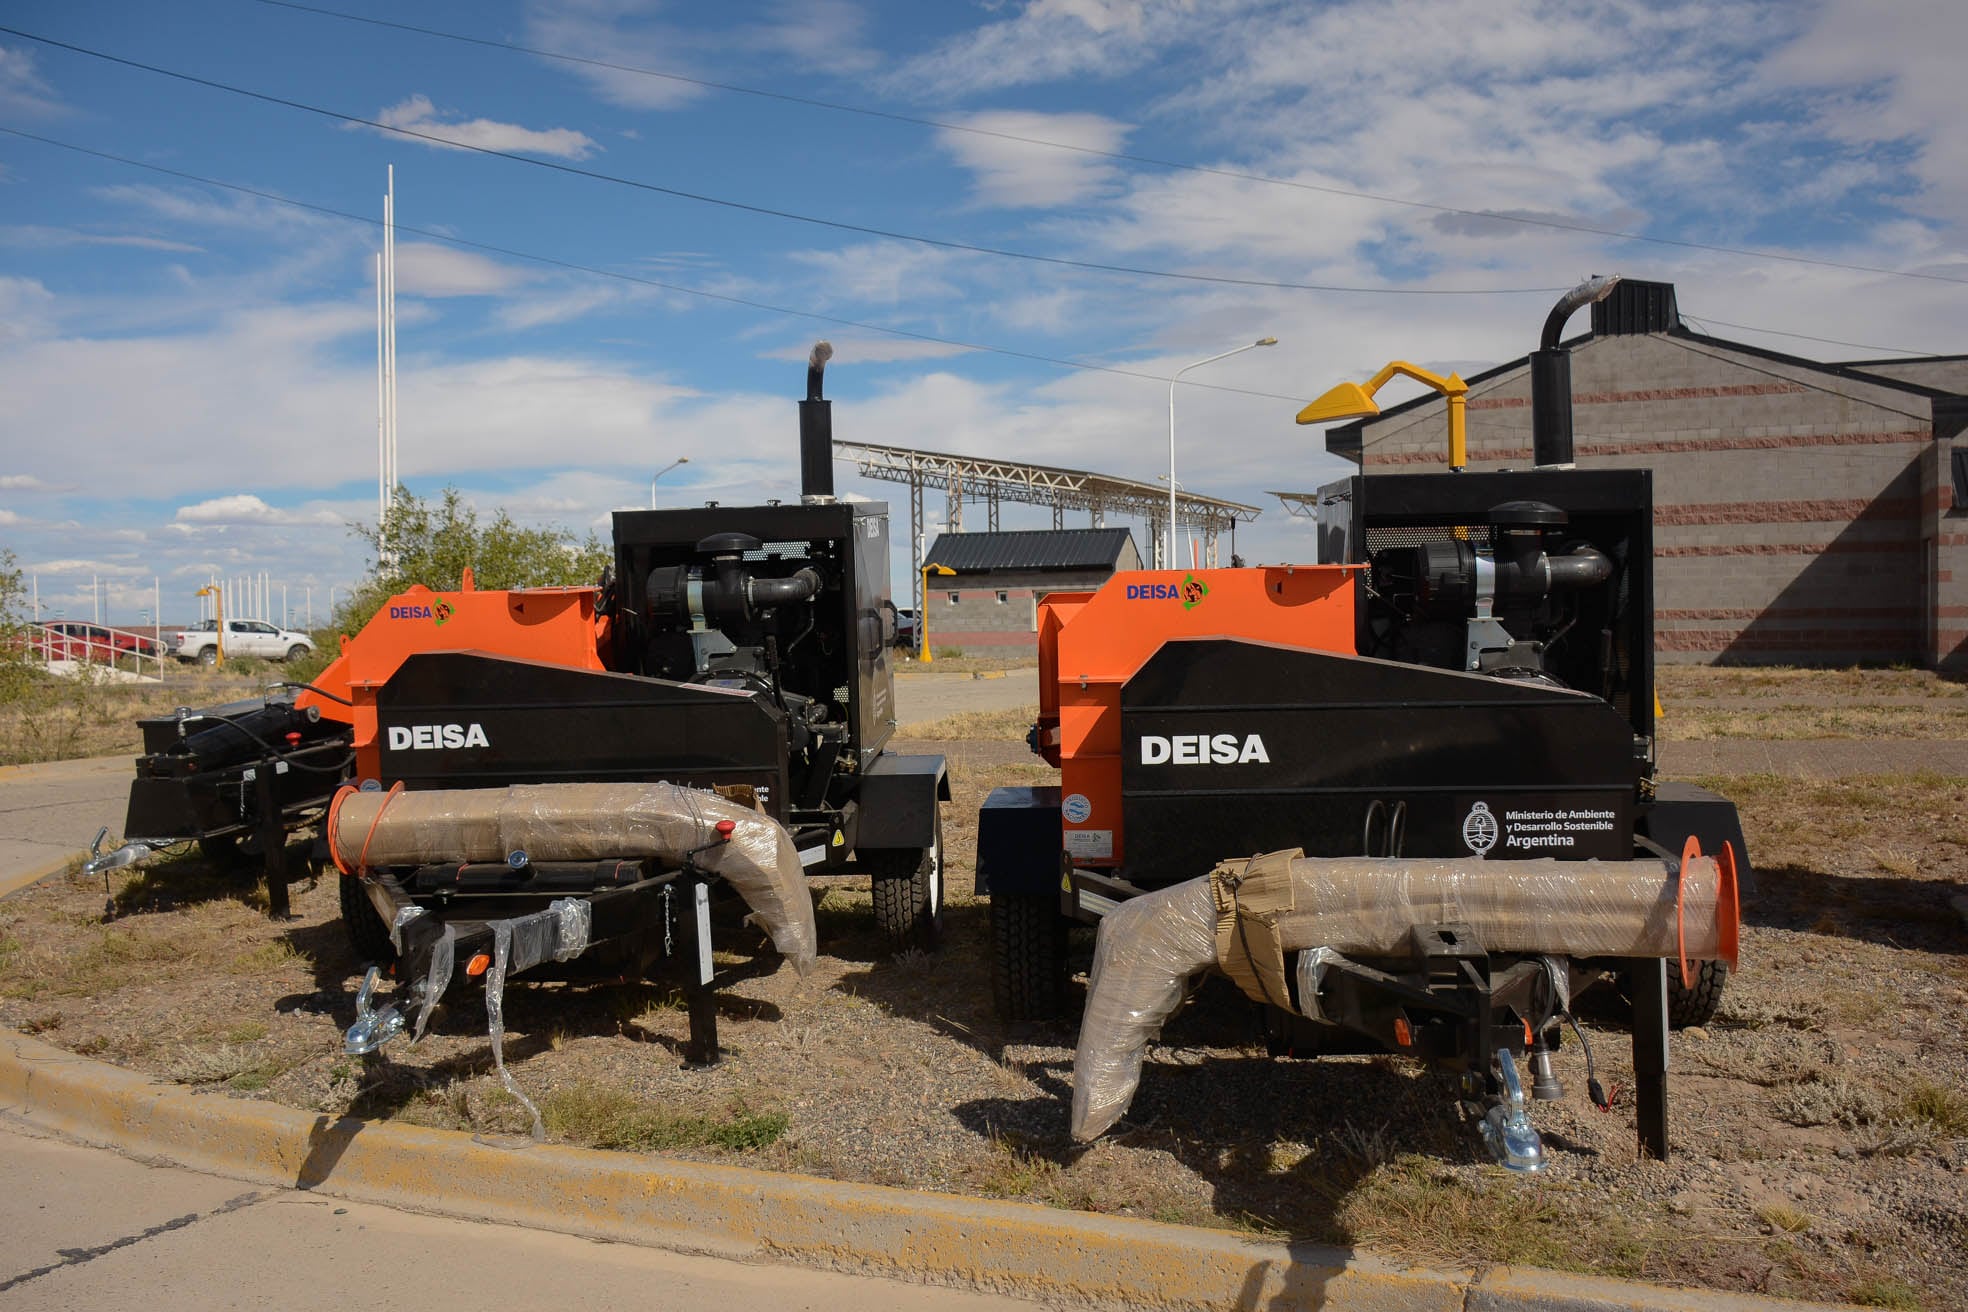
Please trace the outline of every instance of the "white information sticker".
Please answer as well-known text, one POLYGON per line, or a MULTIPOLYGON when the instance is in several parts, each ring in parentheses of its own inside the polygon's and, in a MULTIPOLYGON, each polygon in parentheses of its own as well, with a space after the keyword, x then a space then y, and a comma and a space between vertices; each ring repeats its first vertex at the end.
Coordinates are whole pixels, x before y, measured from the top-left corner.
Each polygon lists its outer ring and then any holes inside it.
POLYGON ((1072 830, 1064 830, 1064 847, 1068 854, 1076 858, 1089 859, 1111 858, 1113 854, 1113 831, 1109 829, 1088 829, 1072 830))

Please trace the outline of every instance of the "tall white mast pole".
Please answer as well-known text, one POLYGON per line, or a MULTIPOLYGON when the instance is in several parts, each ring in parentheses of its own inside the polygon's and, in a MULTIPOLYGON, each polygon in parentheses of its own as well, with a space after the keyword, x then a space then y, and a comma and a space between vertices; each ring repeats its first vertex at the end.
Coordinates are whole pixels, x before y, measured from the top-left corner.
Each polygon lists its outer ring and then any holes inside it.
POLYGON ((377 438, 379 503, 378 516, 378 528, 380 532, 388 507, 388 471, 386 413, 384 294, 383 256, 379 250, 375 257, 376 295, 377 383, 377 438))
POLYGON ((387 255, 388 293, 388 464, 389 490, 392 496, 399 480, 398 467, 398 414, 397 407, 398 385, 396 340, 396 280, 394 208, 394 172, 392 164, 388 168, 388 195, 386 207, 385 247, 387 255))

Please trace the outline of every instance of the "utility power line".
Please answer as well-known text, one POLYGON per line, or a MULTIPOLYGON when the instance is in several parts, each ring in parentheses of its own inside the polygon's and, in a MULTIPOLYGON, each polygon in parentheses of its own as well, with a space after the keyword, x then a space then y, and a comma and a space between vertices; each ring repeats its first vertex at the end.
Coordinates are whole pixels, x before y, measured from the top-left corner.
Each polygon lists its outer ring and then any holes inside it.
MULTIPOLYGON (((396 231, 461 248, 504 256, 558 269, 605 278, 765 312, 882 334, 887 336, 1087 372, 1108 374, 1167 385, 1171 381, 1167 376, 946 337, 780 305, 588 265, 536 253, 462 238, 446 233, 396 223, 396 231)), ((370 216, 282 196, 273 192, 212 178, 0 125, 0 133, 126 166, 378 229, 383 222, 370 216)), ((1301 404, 1308 398, 1187 380, 1186 387, 1301 404)))
POLYGON ((1566 290, 1561 287, 1509 288, 1420 288, 1366 287, 1305 283, 1181 272, 1082 260, 975 244, 830 219, 713 196, 465 142, 437 133, 420 131, 140 61, 1 25, 1 33, 140 71, 398 136, 522 164, 527 166, 703 204, 840 231, 943 249, 1097 272, 1207 284, 1335 294, 1419 296, 1428 295, 1467 296, 1549 294, 1566 290))
MULTIPOLYGON (((1166 376, 935 335, 765 302, 579 263, 524 250, 471 240, 449 233, 397 224, 396 230, 455 247, 503 256, 570 272, 619 281, 756 310, 915 341, 1064 368, 1150 381, 1166 386, 1173 380, 1166 376)), ((97 159, 373 228, 383 227, 380 219, 294 198, 1 125, 0 133, 97 159)), ((1271 400, 1301 402, 1306 398, 1186 379, 1183 386, 1271 400)), ((1900 355, 1924 355, 1933 353, 1822 338, 1808 340, 1900 355)), ((1706 319, 1697 321, 1748 331, 1798 337, 1806 335, 1706 319)))
POLYGON ((1968 283, 1968 278, 1842 262, 1776 251, 1657 236, 1556 219, 1471 209, 1397 196, 1094 147, 694 77, 678 73, 566 53, 283 0, 255 0, 264 5, 509 52, 806 107, 1018 143, 1116 161, 1157 167, 1438 213, 1742 257, 1932 281, 1968 283))

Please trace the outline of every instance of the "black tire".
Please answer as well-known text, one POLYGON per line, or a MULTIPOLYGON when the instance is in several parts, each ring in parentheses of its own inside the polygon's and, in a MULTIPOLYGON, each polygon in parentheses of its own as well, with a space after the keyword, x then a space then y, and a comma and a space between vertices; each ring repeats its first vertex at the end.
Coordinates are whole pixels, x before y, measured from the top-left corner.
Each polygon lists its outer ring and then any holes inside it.
POLYGON ((1727 963, 1722 961, 1703 961, 1690 963, 1694 968, 1693 986, 1683 986, 1679 961, 1669 961, 1667 969, 1667 1004, 1670 1029, 1707 1025, 1716 1013, 1726 984, 1728 972, 1727 963))
POLYGON ((1064 1008, 1068 927, 1055 895, 998 893, 991 895, 989 909, 992 934, 991 966, 994 1001, 1000 1019, 1007 1024, 1052 1019, 1064 1008))
POLYGON ((208 646, 200 649, 196 655, 196 662, 202 665, 209 666, 217 665, 218 653, 216 646, 208 646))
POLYGON ((288 649, 283 659, 287 662, 293 662, 303 659, 310 654, 310 648, 304 644, 295 644, 288 649))
POLYGON ((932 846, 922 849, 879 849, 861 853, 861 862, 871 873, 873 907, 879 930, 896 950, 933 950, 941 940, 944 907, 943 850, 940 808, 934 824, 932 846))
POLYGON ((395 961, 396 951, 390 939, 388 927, 372 903, 358 878, 338 874, 340 906, 345 933, 358 962, 364 964, 389 965, 395 961))
POLYGON ((239 837, 236 833, 219 836, 200 838, 197 843, 201 856, 211 864, 222 869, 229 869, 239 864, 241 858, 239 837))

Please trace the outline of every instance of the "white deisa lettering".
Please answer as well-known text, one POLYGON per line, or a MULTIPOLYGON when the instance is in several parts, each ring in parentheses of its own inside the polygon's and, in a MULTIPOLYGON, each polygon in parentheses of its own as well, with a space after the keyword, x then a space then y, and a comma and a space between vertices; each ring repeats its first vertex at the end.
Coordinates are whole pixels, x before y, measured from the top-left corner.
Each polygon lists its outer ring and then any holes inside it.
POLYGON ((453 724, 433 724, 409 726, 389 726, 387 732, 389 749, 393 751, 447 749, 454 749, 489 746, 487 735, 479 723, 467 725, 453 724))
POLYGON ((1140 763, 1146 765, 1184 765, 1270 763, 1269 755, 1260 735, 1253 733, 1240 740, 1234 733, 1165 736, 1143 735, 1140 740, 1140 763))

